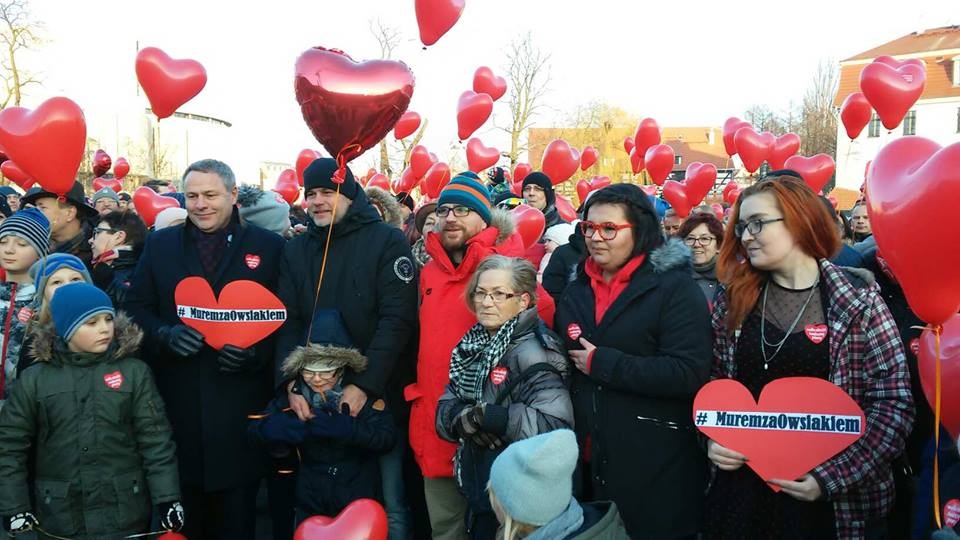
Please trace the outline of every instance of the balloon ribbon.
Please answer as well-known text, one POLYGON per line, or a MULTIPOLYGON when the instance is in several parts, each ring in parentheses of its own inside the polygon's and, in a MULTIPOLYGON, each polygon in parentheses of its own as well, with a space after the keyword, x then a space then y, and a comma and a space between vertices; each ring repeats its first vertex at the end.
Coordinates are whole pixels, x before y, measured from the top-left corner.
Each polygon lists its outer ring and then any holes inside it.
MULTIPOLYGON (((346 177, 341 175, 338 182, 338 176, 342 173, 339 168, 332 179, 336 185, 336 193, 331 214, 331 219, 328 230, 323 252, 323 257, 314 299, 313 308, 311 312, 311 319, 306 339, 306 345, 310 345, 315 316, 314 316, 319 299, 322 283, 324 277, 328 254, 337 213, 341 185, 346 177)), ((343 154, 341 151, 336 160, 344 172, 346 171, 346 162, 343 158, 343 154)))
POLYGON ((942 528, 941 517, 939 482, 939 440, 941 413, 941 342, 942 326, 938 325, 932 328, 935 338, 935 403, 934 407, 935 417, 935 450, 933 468, 933 494, 934 516, 936 525, 938 529, 942 528))

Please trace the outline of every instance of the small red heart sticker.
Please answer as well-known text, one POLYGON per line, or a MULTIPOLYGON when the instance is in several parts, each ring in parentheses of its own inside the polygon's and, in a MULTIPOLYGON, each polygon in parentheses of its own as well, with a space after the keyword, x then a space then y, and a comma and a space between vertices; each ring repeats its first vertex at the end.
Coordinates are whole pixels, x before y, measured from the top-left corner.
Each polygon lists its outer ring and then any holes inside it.
POLYGON ((508 374, 507 368, 502 366, 498 366, 492 370, 490 374, 490 378, 494 385, 500 385, 506 378, 508 374))
POLYGON ((827 335, 827 326, 824 324, 819 324, 817 325, 811 324, 805 326, 805 335, 815 344, 819 344, 824 341, 827 335))
POLYGON ((106 374, 102 377, 105 383, 110 389, 117 390, 122 386, 124 379, 122 374, 119 370, 114 372, 106 374))
POLYGON ((228 283, 217 298, 208 282, 200 277, 192 276, 182 280, 175 289, 175 300, 178 317, 188 326, 200 332, 210 346, 217 350, 228 344, 241 348, 247 348, 256 344, 280 328, 286 319, 287 313, 283 303, 270 291, 258 283, 250 280, 239 280, 228 283))
POLYGON ((919 357, 920 347, 920 342, 919 338, 915 338, 910 341, 909 347, 911 351, 915 356, 919 357))
POLYGON ((257 268, 261 262, 261 257, 257 255, 251 254, 246 254, 245 257, 245 262, 248 267, 252 270, 257 268))
POLYGON ((960 499, 951 499, 945 504, 943 513, 944 519, 944 525, 951 528, 960 523, 960 499))
POLYGON ((574 341, 578 340, 582 334, 582 331, 579 325, 575 323, 570 323, 567 328, 567 334, 570 339, 574 341))

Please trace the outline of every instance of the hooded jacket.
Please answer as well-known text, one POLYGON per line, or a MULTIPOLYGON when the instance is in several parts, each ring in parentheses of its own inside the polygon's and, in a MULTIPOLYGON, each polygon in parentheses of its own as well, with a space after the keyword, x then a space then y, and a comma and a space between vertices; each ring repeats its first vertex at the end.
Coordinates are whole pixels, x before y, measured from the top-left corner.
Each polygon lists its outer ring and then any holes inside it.
MULTIPOLYGON (((433 231, 427 234, 426 247, 432 258, 423 268, 420 281, 420 340, 415 383, 405 387, 404 397, 412 403, 409 436, 414 455, 424 475, 431 478, 452 477, 455 444, 441 439, 435 431, 437 404, 449 380, 450 357, 454 348, 463 336, 476 322, 475 315, 468 310, 464 300, 465 289, 470 278, 482 260, 494 254, 521 258, 524 249, 509 212, 494 208, 490 225, 467 241, 465 254, 459 266, 454 264, 441 244, 439 235, 433 231)), ((543 288, 538 286, 537 310, 541 319, 548 322, 552 321, 555 308, 553 300, 543 288)))
POLYGON ((2 408, 7 395, 17 375, 21 347, 25 338, 26 323, 32 315, 32 310, 29 306, 33 302, 36 290, 34 284, 19 284, 11 282, 2 282, 0 286, 0 324, 2 324, 2 333, 0 333, 0 408, 2 408))
POLYGON ((102 255, 92 266, 91 276, 95 285, 108 294, 113 302, 114 306, 119 308, 125 300, 126 294, 130 288, 134 272, 142 250, 142 246, 118 248, 111 253, 102 255))
POLYGON ((36 364, 24 371, 0 415, 0 515, 7 516, 33 509, 45 531, 70 538, 112 539, 143 531, 148 524, 151 506, 181 499, 174 441, 161 399, 147 365, 131 356, 138 348, 143 333, 122 314, 115 317, 115 340, 106 353, 100 355, 71 353, 55 334, 52 325, 33 327, 36 364), (35 507, 31 508, 27 462, 29 450, 35 451, 35 507))
POLYGON ((382 220, 387 224, 397 228, 402 228, 403 224, 403 219, 401 214, 400 203, 388 192, 376 186, 368 186, 364 190, 370 203, 377 207, 382 214, 382 220))

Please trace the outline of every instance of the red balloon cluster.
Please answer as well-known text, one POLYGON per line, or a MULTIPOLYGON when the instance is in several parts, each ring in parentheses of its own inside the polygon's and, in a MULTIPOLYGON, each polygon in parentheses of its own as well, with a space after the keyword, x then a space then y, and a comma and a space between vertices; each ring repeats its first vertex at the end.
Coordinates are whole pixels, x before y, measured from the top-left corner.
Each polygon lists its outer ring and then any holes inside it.
POLYGON ((150 103, 152 112, 160 119, 169 117, 181 106, 194 97, 203 89, 207 81, 207 75, 203 66, 198 61, 187 59, 173 59, 160 49, 153 47, 148 47, 139 51, 136 57, 135 68, 137 78, 150 103))
POLYGON ((700 204, 715 184, 717 176, 717 169, 715 165, 695 162, 687 166, 685 179, 680 182, 669 180, 663 185, 663 198, 668 202, 681 218, 686 218, 694 207, 700 204))
POLYGON ((377 187, 387 191, 391 190, 391 183, 389 178, 385 175, 381 173, 377 173, 369 178, 365 187, 377 187))
POLYGON ((579 201, 582 205, 586 199, 588 194, 593 191, 598 190, 604 187, 611 185, 611 179, 607 176, 595 176, 589 179, 581 179, 577 184, 576 189, 579 201))
POLYGON ((449 167, 446 163, 438 162, 430 166, 423 179, 421 184, 423 194, 432 199, 439 197, 440 191, 451 181, 451 172, 449 167))
POLYGON ((772 133, 768 132, 757 133, 752 127, 742 127, 735 132, 734 137, 734 143, 737 154, 739 155, 745 169, 751 173, 756 172, 760 167, 764 161, 768 159, 776 142, 776 138, 772 133))
POLYGON ((722 129, 722 136, 726 153, 731 157, 737 153, 737 148, 734 139, 736 132, 742 128, 752 128, 751 124, 736 117, 730 117, 725 122, 722 129))

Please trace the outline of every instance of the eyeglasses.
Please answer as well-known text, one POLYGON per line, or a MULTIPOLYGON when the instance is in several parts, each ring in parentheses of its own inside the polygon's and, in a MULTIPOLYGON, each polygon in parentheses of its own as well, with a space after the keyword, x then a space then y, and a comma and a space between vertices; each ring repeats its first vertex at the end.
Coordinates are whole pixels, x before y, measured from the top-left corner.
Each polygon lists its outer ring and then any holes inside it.
POLYGON ((704 236, 700 237, 686 237, 683 242, 688 246, 694 246, 698 244, 705 247, 709 245, 717 239, 712 236, 704 236))
POLYGON ((603 240, 613 240, 617 235, 620 230, 631 228, 632 224, 616 224, 611 222, 597 223, 582 220, 579 224, 581 231, 585 238, 589 239, 593 237, 596 231, 600 231, 600 235, 603 240))
POLYGON ((460 205, 460 206, 451 207, 447 206, 438 206, 435 211, 437 216, 440 218, 445 218, 452 212, 455 217, 465 217, 473 210, 468 207, 460 205))
POLYGON ((784 221, 784 218, 778 218, 776 219, 768 219, 770 220, 756 219, 750 220, 745 223, 739 222, 735 224, 734 229, 735 234, 737 237, 741 237, 745 231, 754 236, 758 235, 762 230, 764 225, 784 221))
POLYGON ((482 304, 487 297, 490 297, 495 304, 500 304, 509 299, 521 296, 523 293, 518 294, 514 293, 508 293, 501 291, 497 291, 490 293, 482 291, 476 291, 472 294, 472 298, 475 304, 482 304))
POLYGON ((98 228, 93 229, 94 236, 97 236, 102 233, 111 234, 118 232, 118 230, 110 228, 102 228, 98 227, 98 228))
POLYGON ((341 369, 337 369, 332 371, 312 371, 304 369, 300 371, 304 379, 315 379, 327 380, 335 378, 339 373, 341 369))

